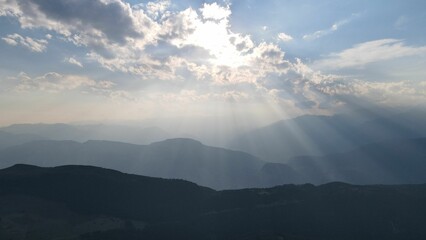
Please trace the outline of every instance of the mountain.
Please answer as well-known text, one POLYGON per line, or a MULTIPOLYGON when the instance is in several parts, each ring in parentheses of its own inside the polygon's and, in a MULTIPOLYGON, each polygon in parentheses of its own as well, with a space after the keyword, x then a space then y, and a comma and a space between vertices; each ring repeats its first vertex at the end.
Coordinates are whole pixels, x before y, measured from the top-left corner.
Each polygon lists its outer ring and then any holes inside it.
POLYGON ((322 153, 340 149, 349 149, 354 146, 351 141, 352 138, 357 138, 352 133, 355 123, 350 122, 338 116, 319 116, 307 115, 288 120, 283 120, 259 129, 254 130, 248 133, 244 134, 233 140, 230 146, 235 149, 239 149, 250 153, 272 162, 283 162, 288 159, 300 155, 321 155, 322 153))
POLYGON ((382 114, 380 115, 369 112, 365 112, 357 115, 343 114, 328 116, 307 115, 287 120, 283 120, 238 136, 229 144, 229 148, 236 149, 250 153, 261 158, 266 161, 283 163, 296 156, 317 155, 324 155, 348 151, 369 143, 388 141, 398 139, 404 139, 426 137, 426 111, 421 111, 416 109, 407 111, 403 113, 382 114))
MULTIPOLYGON (((285 164, 274 164, 273 169, 286 168, 292 169, 299 178, 294 182, 308 182, 318 184, 335 181, 342 181, 355 184, 395 184, 426 183, 426 138, 418 138, 420 139, 399 140, 368 144, 344 153, 334 154, 317 157, 305 156, 294 158, 285 164)), ((270 164, 266 164, 263 168, 267 168, 270 164)))
POLYGON ((55 140, 71 140, 80 142, 84 142, 90 140, 105 140, 125 142, 137 144, 146 144, 170 138, 170 134, 159 128, 155 127, 137 127, 133 126, 111 125, 100 124, 88 125, 74 125, 59 123, 54 124, 16 124, 6 127, 0 128, 1 131, 14 134, 31 134, 40 136, 46 139, 55 140))
MULTIPOLYGON (((299 169, 297 169, 301 172, 296 171, 290 166, 286 164, 278 163, 270 163, 266 162, 263 166, 259 172, 259 182, 261 182, 263 186, 267 187, 279 185, 284 184, 293 184, 310 183, 311 179, 306 176, 304 172, 299 169)), ((322 173, 317 173, 320 174, 322 173)))
POLYGON ((426 185, 387 185, 359 186, 340 183, 332 183, 320 186, 306 185, 285 185, 272 188, 216 191, 181 180, 169 180, 125 174, 113 170, 84 166, 64 166, 52 168, 43 168, 26 165, 16 165, 0 171, 0 239, 78 239, 87 240, 124 239, 128 240, 139 239, 237 239, 262 240, 295 239, 311 240, 340 239, 372 239, 410 239, 415 240, 426 239, 426 230, 424 226, 426 222, 426 185))
POLYGON ((36 141, 0 150, 0 168, 8 167, 20 163, 31 164, 48 167, 73 164, 98 166, 118 170, 124 172, 171 179, 183 179, 215 189, 233 189, 253 187, 269 187, 283 184, 294 183, 298 184, 305 183, 321 184, 336 181, 341 181, 356 184, 395 184, 426 183, 426 138, 398 140, 367 144, 346 152, 321 156, 306 156, 294 157, 284 164, 264 162, 248 153, 206 146, 197 141, 189 139, 171 139, 146 145, 138 145, 118 142, 102 141, 89 141, 82 143, 71 141, 36 141))
POLYGON ((0 151, 0 167, 7 167, 19 163, 23 163, 47 167, 73 164, 99 166, 113 169, 125 172, 158 177, 189 180, 201 185, 219 189, 231 189, 258 186, 262 186, 258 174, 264 162, 246 153, 206 146, 197 141, 189 139, 171 139, 146 145, 138 145, 118 142, 100 141, 89 141, 82 143, 71 141, 38 141, 8 148, 0 151))
POLYGON ((46 140, 46 139, 40 136, 32 134, 14 134, 2 131, 0 131, 0 150, 3 149, 10 147, 33 141, 42 140, 46 140))

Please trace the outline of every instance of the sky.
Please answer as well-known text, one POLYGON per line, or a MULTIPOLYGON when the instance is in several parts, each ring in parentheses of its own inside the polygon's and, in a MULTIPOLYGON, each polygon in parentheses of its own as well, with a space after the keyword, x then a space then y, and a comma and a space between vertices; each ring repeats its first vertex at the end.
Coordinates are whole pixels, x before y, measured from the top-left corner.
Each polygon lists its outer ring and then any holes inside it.
POLYGON ((426 104, 426 2, 422 0, 379 0, 375 1, 357 0, 267 0, 263 1, 245 0, 208 1, 188 0, 177 1, 67 0, 0 0, 0 126, 14 123, 116 121, 164 118, 194 118, 213 117, 237 124, 249 121, 261 124, 304 114, 332 114, 347 108, 368 105, 376 105, 403 108, 426 104))

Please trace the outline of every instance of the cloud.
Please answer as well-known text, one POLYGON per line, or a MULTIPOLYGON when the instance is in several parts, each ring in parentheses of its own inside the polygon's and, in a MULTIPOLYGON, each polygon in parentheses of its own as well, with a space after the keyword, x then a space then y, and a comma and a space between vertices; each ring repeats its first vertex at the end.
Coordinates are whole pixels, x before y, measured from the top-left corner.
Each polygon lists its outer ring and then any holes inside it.
MULTIPOLYGON (((171 4, 170 0, 162 0, 160 1, 152 2, 148 2, 146 5, 146 10, 149 16, 150 16, 155 19, 155 18, 159 18, 169 7, 171 4)), ((138 6, 135 7, 138 8, 138 6)))
POLYGON ((18 44, 18 42, 10 35, 7 37, 2 38, 6 43, 13 46, 17 46, 18 44))
POLYGON ((33 52, 41 52, 45 51, 48 41, 44 39, 34 39, 30 37, 24 37, 16 33, 15 34, 11 34, 6 36, 6 37, 1 38, 8 44, 14 46, 20 45, 28 49, 33 52))
MULTIPOLYGON (((170 29, 169 32, 175 32, 180 33, 178 37, 173 38, 170 42, 174 45, 181 48, 185 46, 192 45, 206 49, 212 57, 210 60, 212 64, 219 65, 233 66, 236 67, 246 64, 248 58, 244 55, 253 48, 254 44, 249 36, 231 32, 229 22, 230 11, 229 6, 220 6, 216 3, 211 4, 205 4, 198 10, 202 13, 200 17, 197 11, 190 8, 177 14, 178 18, 171 23, 167 21, 165 29, 170 29), (176 22, 181 23, 179 28, 176 29, 176 22)), ((169 33, 168 35, 178 35, 169 33)))
POLYGON ((404 57, 426 54, 426 46, 414 47, 416 46, 407 46, 402 40, 396 39, 381 39, 378 40, 361 43, 337 53, 333 53, 323 59, 314 62, 313 66, 318 69, 330 69, 353 68, 361 68, 368 64, 383 61, 404 57))
POLYGON ((113 57, 115 54, 115 48, 132 45, 136 48, 142 48, 147 44, 156 42, 155 33, 158 30, 153 20, 146 15, 143 9, 132 9, 130 5, 119 0, 95 0, 91 1, 77 0, 72 1, 62 0, 1 0, 5 3, 0 6, 0 14, 16 18, 23 29, 34 29, 41 28, 55 32, 61 36, 60 38, 70 42, 78 46, 84 46, 88 48, 92 51, 105 57, 113 57))
POLYGON ((129 14, 130 6, 120 1, 103 1, 99 0, 87 1, 46 0, 27 0, 18 2, 22 13, 19 19, 22 26, 30 28, 34 27, 43 26, 63 33, 70 32, 77 29, 81 32, 85 32, 91 34, 100 34, 105 35, 110 40, 121 43, 125 42, 126 37, 131 37, 140 36, 141 33, 136 30, 136 24, 134 18, 129 14))
POLYGON ((289 41, 293 40, 293 37, 287 34, 282 32, 283 33, 279 33, 277 36, 278 40, 285 42, 289 42, 289 41))
MULTIPOLYGON (((245 56, 255 45, 249 36, 230 31, 229 18, 231 11, 228 5, 222 6, 216 3, 202 5, 198 11, 191 8, 182 11, 174 12, 166 11, 170 4, 166 1, 151 2, 144 5, 140 4, 133 6, 118 0, 102 1, 104 0, 85 1, 81 0, 69 1, 62 0, 54 1, 28 0, 30 1, 8 0, 9 5, 2 5, 2 13, 17 18, 23 28, 42 28, 54 31, 64 37, 61 38, 78 46, 87 46, 88 55, 109 70, 126 72, 147 75, 143 77, 156 77, 156 75, 164 75, 161 71, 171 66, 161 66, 162 59, 146 54, 145 49, 157 46, 160 41, 182 48, 193 46, 205 49, 210 55, 209 59, 204 59, 200 56, 199 61, 208 61, 214 65, 240 66, 246 64, 249 57, 245 56)), ((11 40, 6 41, 13 44, 11 40)))
MULTIPOLYGON (((257 42, 249 35, 233 31, 230 22, 231 10, 229 6, 215 3, 202 5, 199 9, 189 8, 178 11, 170 10, 170 1, 159 1, 133 5, 117 0, 70 1, 62 0, 0 0, 4 4, 0 6, 0 14, 9 16, 18 20, 22 28, 47 30, 56 37, 85 51, 86 57, 111 71, 133 74, 139 81, 132 84, 132 89, 125 89, 122 85, 107 81, 98 81, 83 76, 62 74, 53 72, 37 77, 20 76, 17 88, 21 91, 37 90, 46 92, 83 91, 136 101, 140 98, 148 82, 175 89, 172 93, 167 93, 161 86, 156 94, 152 93, 153 101, 160 96, 171 99, 187 99, 191 101, 205 100, 244 101, 264 99, 288 106, 290 101, 295 108, 316 109, 334 104, 332 97, 349 93, 354 94, 367 94, 359 84, 342 76, 321 73, 306 65, 301 60, 291 61, 285 58, 285 52, 275 43, 261 41, 257 42)), ((407 47, 400 40, 387 39, 379 41, 368 42, 329 56, 314 63, 315 66, 340 68, 358 66, 372 62, 402 56, 410 56, 424 51, 422 47, 407 47)), ((337 30, 352 18, 336 23, 328 29, 309 35, 305 39, 318 38, 337 30)), ((4 41, 12 45, 32 46, 26 37, 4 37, 4 41)), ((32 40, 41 46, 32 48, 44 51, 47 45, 47 40, 32 40)), ((279 33, 276 37, 282 41, 290 41, 292 37, 284 33, 279 33)), ((64 61, 77 66, 83 66, 77 59, 70 57, 64 61)))
POLYGON ((19 92, 23 92, 34 91, 34 90, 46 92, 55 93, 72 90, 81 89, 89 89, 94 90, 110 89, 114 84, 108 81, 96 81, 87 77, 83 76, 73 75, 65 75, 54 72, 49 72, 43 75, 35 77, 31 77, 22 71, 18 76, 14 78, 17 82, 15 90, 19 92))
MULTIPOLYGON (((293 64, 284 58, 285 54, 277 44, 262 42, 256 45, 248 34, 235 33, 231 29, 229 19, 231 11, 228 5, 222 6, 216 3, 204 4, 197 10, 190 8, 177 12, 167 12, 167 4, 160 3, 141 5, 130 7, 124 4, 119 4, 114 1, 109 1, 116 4, 110 8, 128 9, 118 13, 126 12, 134 25, 140 24, 149 28, 142 28, 140 35, 126 34, 133 31, 117 32, 121 37, 111 35, 109 28, 95 25, 100 19, 94 20, 90 17, 82 17, 80 12, 74 17, 69 15, 67 19, 80 19, 82 25, 88 21, 87 28, 78 25, 74 26, 69 26, 51 9, 43 14, 44 18, 49 20, 49 24, 57 24, 64 28, 59 29, 46 25, 36 16, 33 22, 37 23, 39 27, 48 28, 64 36, 74 44, 87 46, 89 51, 87 56, 109 70, 136 74, 147 80, 153 79, 162 80, 184 81, 203 86, 196 89, 197 93, 182 92, 179 96, 194 99, 226 99, 234 101, 246 101, 246 95, 235 89, 244 86, 245 91, 259 98, 269 99, 278 96, 272 93, 285 90, 289 93, 287 98, 291 97, 305 103, 297 105, 308 109, 318 105, 314 94, 302 91, 312 91, 314 85, 306 87, 312 81, 302 76, 297 64, 293 64), (167 46, 175 53, 165 57, 161 57, 156 54, 147 54, 147 49, 153 49, 167 46), (177 54, 188 49, 203 49, 208 53, 189 57, 189 54, 177 54), (275 79, 280 84, 271 84, 271 79, 275 79), (145 41, 148 37, 152 41, 145 41)), ((93 82, 81 82, 74 88, 67 84, 70 76, 62 76, 60 81, 45 81, 46 77, 41 77, 38 85, 31 81, 21 85, 22 90, 30 86, 51 91, 63 89, 74 89, 94 87, 93 82)), ((279 34, 283 40, 289 40, 289 35, 279 34)), ((117 88, 113 96, 124 95, 117 88)), ((68 62, 77 63, 69 58, 68 62)), ((320 81, 318 76, 314 81, 320 81)), ((26 16, 27 20, 31 17, 26 16)))
POLYGON ((317 101, 318 105, 329 105, 329 103, 341 105, 347 103, 351 104, 355 101, 368 102, 389 106, 407 106, 415 104, 421 104, 426 102, 426 81, 395 80, 381 81, 368 81, 348 76, 325 74, 314 70, 300 61, 298 61, 293 69, 296 69, 297 75, 302 77, 299 81, 305 83, 298 86, 305 88, 302 92, 304 95, 315 96, 313 101, 317 101))
POLYGON ((75 59, 76 58, 70 57, 69 58, 65 58, 64 61, 65 62, 81 67, 83 67, 82 63, 75 59))
POLYGON ((370 82, 357 79, 350 80, 352 81, 337 82, 331 87, 322 89, 323 91, 332 96, 336 96, 341 99, 351 99, 352 102, 355 99, 373 102, 378 104, 397 107, 398 106, 407 106, 415 104, 420 104, 426 102, 426 81, 392 81, 370 82))
POLYGON ((204 20, 220 20, 228 18, 231 14, 231 10, 229 9, 229 5, 225 6, 227 7, 222 7, 215 2, 211 4, 206 4, 205 2, 203 6, 200 10, 202 14, 204 20))
POLYGON ((353 20, 354 19, 360 16, 360 14, 352 14, 352 16, 346 19, 341 20, 337 22, 336 22, 328 28, 326 29, 319 30, 313 33, 307 34, 306 33, 303 37, 304 40, 314 40, 323 37, 332 33, 338 30, 343 26, 347 24, 353 20))

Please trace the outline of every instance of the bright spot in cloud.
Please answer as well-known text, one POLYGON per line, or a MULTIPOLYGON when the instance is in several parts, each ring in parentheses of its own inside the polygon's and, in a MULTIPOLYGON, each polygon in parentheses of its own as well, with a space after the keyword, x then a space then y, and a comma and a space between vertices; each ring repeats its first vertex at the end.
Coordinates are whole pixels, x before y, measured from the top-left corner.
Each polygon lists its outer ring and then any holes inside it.
POLYGON ((215 3, 210 4, 206 4, 206 2, 200 10, 204 19, 209 20, 221 20, 227 18, 231 15, 231 11, 229 8, 229 6, 223 7, 214 2, 215 3))

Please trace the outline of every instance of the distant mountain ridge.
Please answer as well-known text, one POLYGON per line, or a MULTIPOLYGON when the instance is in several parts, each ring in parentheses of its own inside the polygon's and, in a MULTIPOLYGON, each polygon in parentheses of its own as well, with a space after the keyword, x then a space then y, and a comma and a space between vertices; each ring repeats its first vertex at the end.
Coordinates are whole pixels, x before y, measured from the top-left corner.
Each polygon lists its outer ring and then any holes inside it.
POLYGON ((308 115, 302 116, 292 119, 279 121, 270 125, 254 130, 236 137, 228 146, 232 149, 237 149, 257 156, 266 161, 284 163, 294 157, 311 155, 325 155, 345 152, 356 148, 366 144, 394 140, 426 137, 426 110, 412 110, 396 114, 390 114, 383 116, 370 113, 359 116, 344 114, 329 116, 308 115))
POLYGON ((324 240, 328 239, 369 240, 383 239, 404 240, 421 240, 426 238, 426 230, 424 226, 426 219, 426 185, 389 185, 359 186, 340 183, 332 183, 320 186, 306 185, 287 185, 271 188, 216 191, 182 180, 170 180, 126 174, 111 170, 86 166, 64 166, 52 168, 43 168, 26 165, 16 165, 0 171, 0 239, 45 239, 117 240, 156 239, 197 239, 274 240, 285 239, 324 240))
POLYGON ((347 152, 316 157, 307 156, 297 157, 289 161, 285 166, 290 167, 302 176, 299 176, 305 181, 320 184, 335 181, 341 181, 356 184, 399 184, 426 183, 426 138, 417 138, 419 139, 398 140, 367 144, 353 150, 347 152))
POLYGON ((258 176, 264 162, 246 153, 206 146, 197 141, 189 139, 170 139, 148 145, 139 145, 117 142, 91 140, 84 143, 80 143, 72 141, 38 141, 8 148, 0 152, 0 167, 7 167, 19 163, 24 163, 47 167, 73 164, 99 166, 136 174, 166 178, 190 180, 201 185, 219 189, 240 188, 258 186, 262 186, 258 176))
POLYGON ((157 127, 143 127, 114 125, 96 124, 88 125, 75 125, 60 123, 54 124, 16 124, 1 128, 0 130, 12 134, 28 134, 40 136, 44 139, 57 140, 71 140, 80 142, 84 142, 90 140, 104 140, 126 142, 136 144, 147 144, 158 141, 164 140, 171 137, 171 135, 165 131, 157 127))
MULTIPOLYGON (((203 142, 215 142, 219 144, 212 144, 229 149, 238 150, 249 153, 265 161, 270 162, 284 163, 294 157, 301 156, 308 156, 326 155, 346 152, 366 144, 394 140, 426 137, 426 110, 422 108, 414 108, 404 112, 396 113, 382 109, 366 110, 365 109, 348 113, 329 116, 315 115, 304 115, 292 119, 282 120, 266 126, 241 134, 241 129, 233 131, 227 129, 235 135, 228 133, 216 133, 220 135, 224 135, 219 143, 207 138, 203 142)), ((56 124, 17 124, 0 128, 0 149, 10 146, 12 141, 2 147, 2 140, 1 133, 32 136, 26 141, 17 141, 16 145, 34 140, 46 139, 53 140, 71 140, 81 142, 92 140, 102 140, 122 142, 137 144, 147 144, 183 136, 192 136, 191 134, 179 135, 169 133, 155 126, 155 121, 148 124, 133 125, 129 126, 108 124, 74 125, 60 123, 56 124)), ((212 135, 211 130, 207 126, 203 126, 205 130, 211 132, 206 135, 212 135)), ((197 125, 197 131, 203 131, 201 127, 197 125)))
POLYGON ((360 114, 325 116, 308 115, 280 122, 249 132, 236 139, 237 146, 231 149, 245 149, 245 151, 237 151, 207 146, 198 141, 182 138, 163 140, 146 145, 135 144, 105 140, 84 140, 90 137, 100 138, 123 139, 135 142, 153 140, 147 129, 142 128, 102 125, 88 125, 78 126, 62 124, 45 124, 13 125, 0 130, 0 167, 7 167, 19 163, 35 164, 41 166, 55 166, 67 164, 78 164, 105 167, 125 172, 172 179, 184 179, 215 189, 231 189, 253 187, 268 187, 288 183, 306 183, 321 184, 334 181, 342 181, 355 184, 390 184, 421 183, 425 182, 425 165, 426 111, 415 110, 397 114, 393 113, 379 114, 361 110, 360 114), (47 140, 45 136, 61 139, 75 139, 83 143, 67 140, 47 140))
POLYGON ((46 138, 33 134, 13 134, 8 132, 0 131, 0 150, 3 149, 13 146, 19 145, 25 143, 40 140, 46 140, 46 138))
POLYGON ((305 156, 293 158, 286 164, 265 162, 247 153, 220 148, 205 146, 201 142, 189 139, 171 139, 146 145, 140 145, 117 142, 103 141, 89 141, 82 143, 71 141, 36 141, 0 150, 0 168, 8 167, 20 163, 32 164, 47 167, 73 164, 98 166, 118 170, 123 172, 173 179, 183 179, 192 181, 198 184, 216 189, 231 189, 255 187, 269 187, 282 184, 295 183, 299 184, 306 183, 320 184, 336 181, 342 181, 354 184, 393 184, 426 183, 426 137, 417 139, 401 140, 368 144, 347 152, 316 157, 312 156, 305 156))

